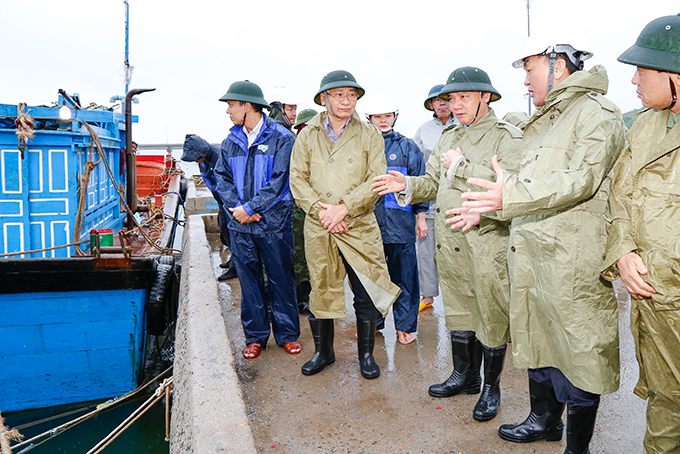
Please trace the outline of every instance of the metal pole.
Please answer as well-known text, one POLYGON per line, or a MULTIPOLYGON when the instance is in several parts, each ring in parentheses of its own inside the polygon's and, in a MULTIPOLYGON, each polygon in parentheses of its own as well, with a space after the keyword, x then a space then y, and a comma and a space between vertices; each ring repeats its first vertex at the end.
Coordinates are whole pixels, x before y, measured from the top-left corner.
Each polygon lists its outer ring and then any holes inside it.
MULTIPOLYGON (((155 87, 150 89, 132 89, 126 94, 125 101, 125 124, 126 146, 126 177, 127 181, 126 196, 126 202, 132 213, 136 213, 137 209, 136 178, 136 157, 131 148, 132 142, 132 99, 135 95, 150 91, 154 91, 155 87)), ((131 213, 128 213, 127 224, 129 230, 134 224, 131 213)))
POLYGON ((124 58, 125 72, 125 94, 127 95, 129 88, 129 73, 130 69, 129 58, 129 5, 128 0, 124 0, 125 7, 126 11, 125 16, 125 54, 124 58))

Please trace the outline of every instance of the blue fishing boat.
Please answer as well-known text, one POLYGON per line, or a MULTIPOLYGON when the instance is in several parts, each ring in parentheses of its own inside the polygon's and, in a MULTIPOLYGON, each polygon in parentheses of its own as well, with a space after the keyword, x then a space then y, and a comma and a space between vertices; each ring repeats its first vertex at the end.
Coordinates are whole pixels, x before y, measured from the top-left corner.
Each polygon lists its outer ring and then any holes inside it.
POLYGON ((135 389, 141 380, 148 335, 163 335, 173 314, 169 286, 179 275, 174 238, 179 222, 181 174, 166 156, 152 157, 138 164, 131 148, 131 97, 146 90, 131 90, 127 97, 125 115, 103 107, 81 108, 78 97, 61 91, 55 107, 0 105, 0 390, 0 412, 10 412, 113 397, 135 389), (136 169, 144 169, 143 198, 138 197, 136 169))

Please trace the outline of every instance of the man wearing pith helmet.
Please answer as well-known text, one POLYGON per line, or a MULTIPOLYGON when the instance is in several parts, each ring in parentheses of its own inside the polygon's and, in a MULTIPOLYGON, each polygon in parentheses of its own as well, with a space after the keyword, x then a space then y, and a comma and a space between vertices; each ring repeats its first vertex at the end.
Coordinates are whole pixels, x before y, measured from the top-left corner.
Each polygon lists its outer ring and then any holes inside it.
MULTIPOLYGON (((431 200, 426 217, 426 230, 422 232, 423 238, 419 239, 417 251, 418 257, 418 267, 420 291, 422 296, 419 306, 419 312, 432 306, 435 297, 439 295, 439 286, 434 258, 435 252, 435 236, 434 221, 436 206, 436 202, 431 200)), ((448 101, 437 97, 445 84, 437 84, 431 88, 424 102, 424 107, 433 113, 433 118, 422 124, 415 133, 413 140, 420 149, 426 163, 435 145, 441 136, 445 128, 453 125, 457 122, 451 112, 448 101)))
POLYGON ((227 112, 234 125, 221 147, 221 154, 215 169, 219 195, 227 209, 232 257, 242 290, 241 307, 241 318, 247 345, 243 352, 244 358, 255 359, 266 345, 272 330, 276 341, 288 354, 298 354, 302 349, 297 341, 300 333, 293 264, 294 242, 292 229, 293 203, 289 187, 289 171, 290 155, 294 141, 294 135, 266 115, 262 110, 268 105, 259 86, 246 80, 234 82, 220 99, 228 104, 227 112), (265 291, 263 268, 267 271, 270 299, 265 291), (271 328, 268 308, 271 309, 271 328))
POLYGON ((512 220, 509 239, 508 264, 511 285, 510 324, 514 367, 528 369, 531 409, 528 418, 522 423, 501 425, 498 434, 505 440, 522 443, 538 440, 559 441, 563 434, 562 412, 567 405, 567 454, 588 453, 601 394, 615 392, 619 385, 618 323, 617 304, 611 284, 598 276, 603 263, 610 182, 609 174, 625 143, 623 120, 619 109, 605 97, 609 83, 605 69, 599 65, 584 71, 582 61, 593 55, 577 44, 578 38, 560 38, 557 32, 552 36, 532 35, 521 57, 512 66, 526 70, 525 83, 537 108, 523 132, 522 166, 519 173, 508 172, 495 162, 496 182, 474 179, 468 181, 489 191, 462 194, 469 200, 462 206, 473 214, 494 211, 501 219, 512 220))
POLYGON ((612 281, 620 276, 631 296, 631 327, 635 341, 639 366, 639 381, 634 392, 647 401, 647 429, 644 441, 644 453, 680 453, 680 286, 680 213, 677 208, 680 197, 680 105, 677 98, 680 88, 680 15, 656 18, 645 27, 634 45, 618 57, 619 61, 636 67, 632 81, 645 109, 641 112, 628 133, 628 145, 614 168, 613 188, 610 198, 612 223, 608 236, 603 276, 612 281))
POLYGON ((315 343, 315 355, 301 367, 304 375, 316 374, 335 361, 333 345, 334 333, 334 319, 345 317, 344 277, 347 273, 354 296, 354 308, 356 312, 359 360, 362 377, 369 379, 378 378, 380 370, 373 357, 376 324, 379 314, 386 315, 399 293, 399 288, 391 282, 385 261, 380 232, 373 210, 379 196, 371 191, 371 181, 374 176, 386 173, 383 138, 374 126, 361 121, 355 110, 357 100, 365 93, 350 72, 339 70, 324 75, 314 101, 327 109, 309 121, 296 140, 291 160, 291 190, 297 204, 306 212, 305 225, 305 246, 312 287, 309 306, 312 313, 309 320, 315 343))
POLYGON ((437 207, 435 216, 436 260, 442 291, 447 327, 451 336, 453 371, 449 378, 428 388, 432 397, 451 397, 462 393, 481 394, 473 411, 473 418, 479 421, 488 421, 497 415, 500 403, 500 378, 509 337, 508 316, 508 279, 505 261, 508 235, 508 223, 485 217, 481 226, 464 231, 450 229, 445 222, 445 211, 462 206, 461 194, 470 188, 466 180, 471 176, 490 178, 494 175, 491 165, 491 158, 497 154, 507 167, 514 168, 521 145, 521 130, 498 119, 489 104, 501 98, 485 71, 474 67, 461 67, 452 72, 440 94, 448 103, 459 124, 447 128, 437 143, 428 161, 425 176, 405 176, 398 172, 375 178, 374 189, 382 194, 405 191, 405 196, 397 195, 405 203, 414 203, 436 199, 437 207), (484 360, 484 387, 480 373, 482 356, 484 360))

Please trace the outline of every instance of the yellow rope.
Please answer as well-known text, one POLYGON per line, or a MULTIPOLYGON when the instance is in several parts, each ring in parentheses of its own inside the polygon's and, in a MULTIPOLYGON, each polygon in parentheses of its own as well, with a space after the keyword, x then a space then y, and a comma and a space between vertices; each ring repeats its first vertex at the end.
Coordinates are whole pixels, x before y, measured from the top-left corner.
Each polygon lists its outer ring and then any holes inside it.
MULTIPOLYGON (((86 414, 66 423, 44 432, 29 439, 14 445, 11 449, 16 449, 48 436, 50 436, 34 446, 37 446, 47 441, 86 420, 91 418, 104 411, 120 404, 138 394, 172 370, 171 366, 148 382, 134 390, 121 396, 98 405, 96 409, 86 414)), ((26 424, 20 427, 24 428, 44 422, 43 420, 30 424, 26 424)), ((57 417, 66 416, 63 414, 57 417)))
POLYGON ((82 241, 65 245, 57 246, 49 248, 46 248, 28 251, 17 252, 5 254, 0 254, 0 257, 8 257, 27 254, 31 254, 36 253, 49 251, 67 247, 69 247, 85 243, 90 240, 84 240, 82 241))
MULTIPOLYGON (((146 401, 125 420, 89 451, 85 454, 97 454, 101 452, 137 420, 142 416, 157 402, 167 396, 169 397, 169 392, 172 387, 172 377, 164 380, 163 382, 151 397, 146 401)), ((170 405, 169 400, 166 400, 166 406, 170 405)), ((166 425, 166 436, 168 433, 168 429, 166 425)))

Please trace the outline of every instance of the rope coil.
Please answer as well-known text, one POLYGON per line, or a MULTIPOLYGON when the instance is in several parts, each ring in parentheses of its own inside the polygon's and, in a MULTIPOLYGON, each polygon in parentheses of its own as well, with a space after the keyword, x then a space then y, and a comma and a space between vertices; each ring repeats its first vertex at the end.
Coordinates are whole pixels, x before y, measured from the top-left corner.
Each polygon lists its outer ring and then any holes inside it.
POLYGON ((21 159, 24 159, 24 152, 27 147, 28 140, 35 138, 35 130, 34 132, 35 123, 31 116, 25 111, 26 105, 25 103, 19 103, 17 106, 17 117, 14 121, 16 128, 16 134, 18 138, 18 148, 21 152, 21 159))

